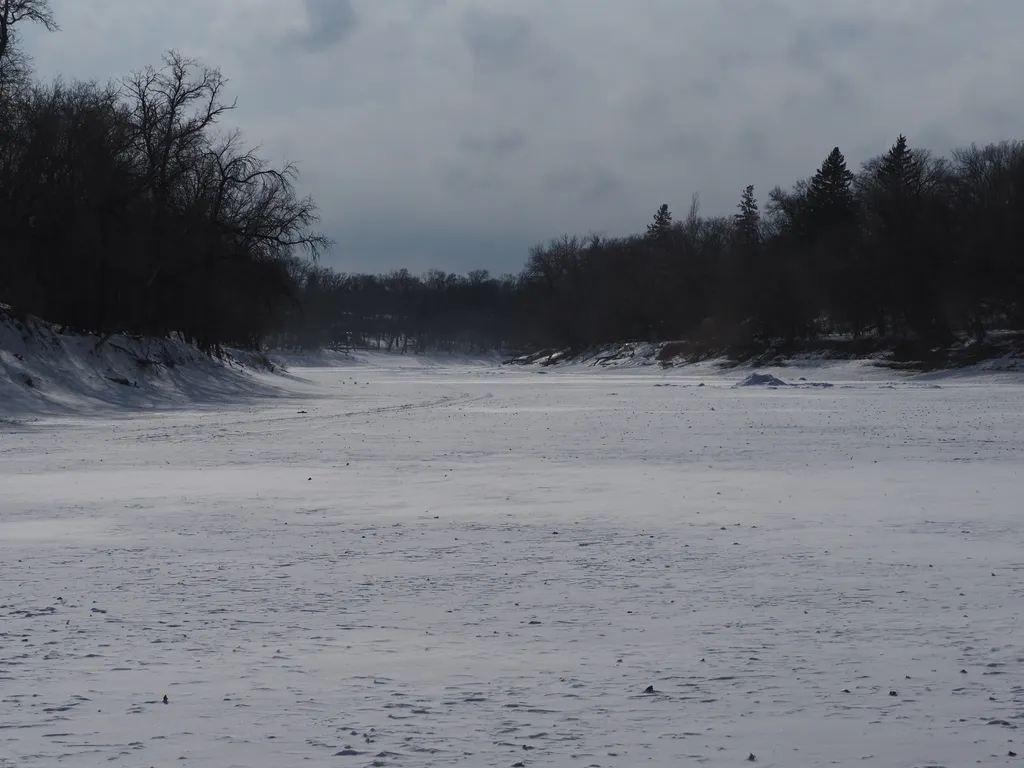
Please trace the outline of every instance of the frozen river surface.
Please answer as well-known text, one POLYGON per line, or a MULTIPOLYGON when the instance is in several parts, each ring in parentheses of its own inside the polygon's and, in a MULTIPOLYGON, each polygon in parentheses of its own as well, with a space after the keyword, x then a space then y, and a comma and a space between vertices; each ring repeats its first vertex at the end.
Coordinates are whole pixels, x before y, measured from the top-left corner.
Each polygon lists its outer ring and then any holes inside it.
MULTIPOLYGON (((0 425, 0 767, 84 766, 594 766, 902 766, 1024 765, 1024 723, 1024 385, 1011 378, 909 379, 843 367, 802 373, 834 387, 734 387, 742 374, 567 371, 541 375, 531 369, 383 364, 299 371, 279 397, 208 407, 0 425)), ((792 383, 800 372, 774 371, 792 383)))

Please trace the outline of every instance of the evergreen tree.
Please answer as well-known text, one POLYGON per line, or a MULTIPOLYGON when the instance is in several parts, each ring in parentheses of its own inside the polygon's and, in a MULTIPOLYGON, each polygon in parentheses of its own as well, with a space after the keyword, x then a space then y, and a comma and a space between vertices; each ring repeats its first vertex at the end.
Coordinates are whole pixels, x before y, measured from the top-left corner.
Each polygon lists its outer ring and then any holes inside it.
POLYGON ((839 148, 835 146, 811 180, 808 189, 808 198, 809 212, 819 226, 814 227, 814 231, 820 232, 822 228, 830 228, 836 224, 845 223, 855 208, 855 198, 853 188, 854 174, 848 169, 845 158, 839 148))
POLYGON ((894 145, 883 158, 876 175, 878 181, 883 187, 902 189, 906 188, 911 180, 913 158, 909 149, 906 137, 902 133, 894 145))
POLYGON ((673 220, 667 204, 662 204, 654 216, 652 221, 647 228, 647 235, 649 238, 656 239, 663 237, 670 231, 673 220))
POLYGON ((877 286, 878 330, 909 328, 920 334, 932 334, 936 312, 934 303, 941 266, 937 259, 943 250, 943 226, 936 226, 941 215, 941 206, 935 206, 929 191, 929 162, 927 153, 910 149, 906 137, 901 134, 887 153, 866 163, 858 183, 865 205, 869 246, 866 258, 870 264, 877 286))
POLYGON ((754 195, 754 185, 748 185, 745 189, 738 207, 739 211, 734 217, 738 238, 746 244, 752 244, 760 242, 760 214, 757 201, 754 195))
POLYGON ((809 282, 809 289, 827 296, 822 316, 826 323, 832 325, 846 324, 856 335, 862 330, 867 319, 871 278, 863 262, 858 236, 858 204, 853 185, 855 178, 839 148, 835 146, 808 184, 804 225, 802 231, 805 248, 801 268, 809 282))
POLYGON ((901 134, 895 143, 886 154, 865 164, 863 178, 861 182, 870 205, 881 205, 880 198, 902 198, 918 196, 923 193, 927 175, 928 157, 927 153, 911 150, 908 146, 906 137, 901 134))

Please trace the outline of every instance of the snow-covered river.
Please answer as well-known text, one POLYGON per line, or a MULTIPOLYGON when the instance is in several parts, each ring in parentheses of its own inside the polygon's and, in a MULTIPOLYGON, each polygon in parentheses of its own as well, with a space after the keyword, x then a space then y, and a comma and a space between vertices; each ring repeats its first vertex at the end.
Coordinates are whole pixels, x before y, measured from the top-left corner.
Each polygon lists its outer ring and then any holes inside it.
POLYGON ((0 767, 73 766, 630 766, 822 766, 1019 765, 1024 751, 1024 389, 1019 378, 955 377, 926 381, 852 368, 773 372, 798 387, 734 387, 740 373, 554 372, 488 367, 383 364, 292 371, 304 379, 279 397, 193 409, 0 425, 0 767))

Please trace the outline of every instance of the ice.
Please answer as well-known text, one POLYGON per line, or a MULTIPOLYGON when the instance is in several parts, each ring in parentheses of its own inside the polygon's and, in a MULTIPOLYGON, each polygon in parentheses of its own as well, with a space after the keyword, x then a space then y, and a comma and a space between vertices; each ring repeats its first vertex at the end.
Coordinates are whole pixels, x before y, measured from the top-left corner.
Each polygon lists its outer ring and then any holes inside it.
POLYGON ((1014 765, 1024 723, 1024 519, 1021 514, 1024 389, 1018 376, 909 377, 851 365, 776 372, 794 383, 811 375, 837 384, 832 388, 735 388, 748 371, 547 369, 383 356, 293 365, 275 388, 235 388, 217 402, 160 411, 126 406, 116 416, 40 416, 35 422, 0 425, 0 767, 123 765, 278 766, 654 766, 755 764, 765 766, 1014 765))

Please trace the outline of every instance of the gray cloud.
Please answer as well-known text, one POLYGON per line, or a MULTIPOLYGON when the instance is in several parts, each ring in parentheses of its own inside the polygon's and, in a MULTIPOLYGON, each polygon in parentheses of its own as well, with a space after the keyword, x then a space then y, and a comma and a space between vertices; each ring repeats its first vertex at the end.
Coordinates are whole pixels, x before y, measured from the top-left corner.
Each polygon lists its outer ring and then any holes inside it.
POLYGON ((531 26, 528 19, 518 14, 485 10, 481 8, 474 7, 467 10, 462 17, 462 36, 472 55, 474 63, 479 70, 490 73, 498 72, 522 63, 526 57, 531 38, 531 26))
POLYGON ((520 268, 530 244, 565 232, 623 234, 641 230, 662 201, 681 217, 696 190, 707 214, 732 213, 743 187, 754 183, 761 200, 775 183, 786 186, 811 174, 832 147, 839 144, 854 168, 905 132, 913 144, 944 153, 957 145, 1019 137, 1024 131, 1024 102, 1015 99, 1024 51, 1017 38, 1024 25, 1024 1, 1006 0, 966 3, 961 0, 749 0, 320 0, 304 3, 275 0, 178 0, 174 3, 141 3, 137 0, 52 0, 63 31, 53 35, 32 32, 24 38, 41 74, 108 79, 157 60, 169 46, 221 66, 240 105, 231 118, 272 161, 298 160, 303 192, 314 194, 323 212, 323 229, 339 243, 326 262, 344 269, 488 268, 495 273, 520 268))
POLYGON ((788 55, 795 66, 810 69, 826 67, 839 56, 852 51, 856 53, 858 49, 862 51, 877 43, 880 36, 884 34, 886 26, 872 19, 819 19, 799 25, 796 29, 789 46, 788 55))
POLYGON ((611 171, 598 167, 585 166, 567 168, 544 175, 544 187, 554 196, 552 200, 556 205, 567 198, 582 204, 597 204, 612 200, 622 189, 622 182, 611 171))
POLYGON ((461 145, 469 153, 489 155, 495 157, 502 157, 513 153, 524 148, 527 143, 526 135, 519 131, 501 131, 487 135, 463 138, 461 145))
POLYGON ((311 52, 322 52, 347 39, 355 30, 358 24, 358 18, 350 0, 304 0, 307 28, 296 37, 296 41, 311 52))

